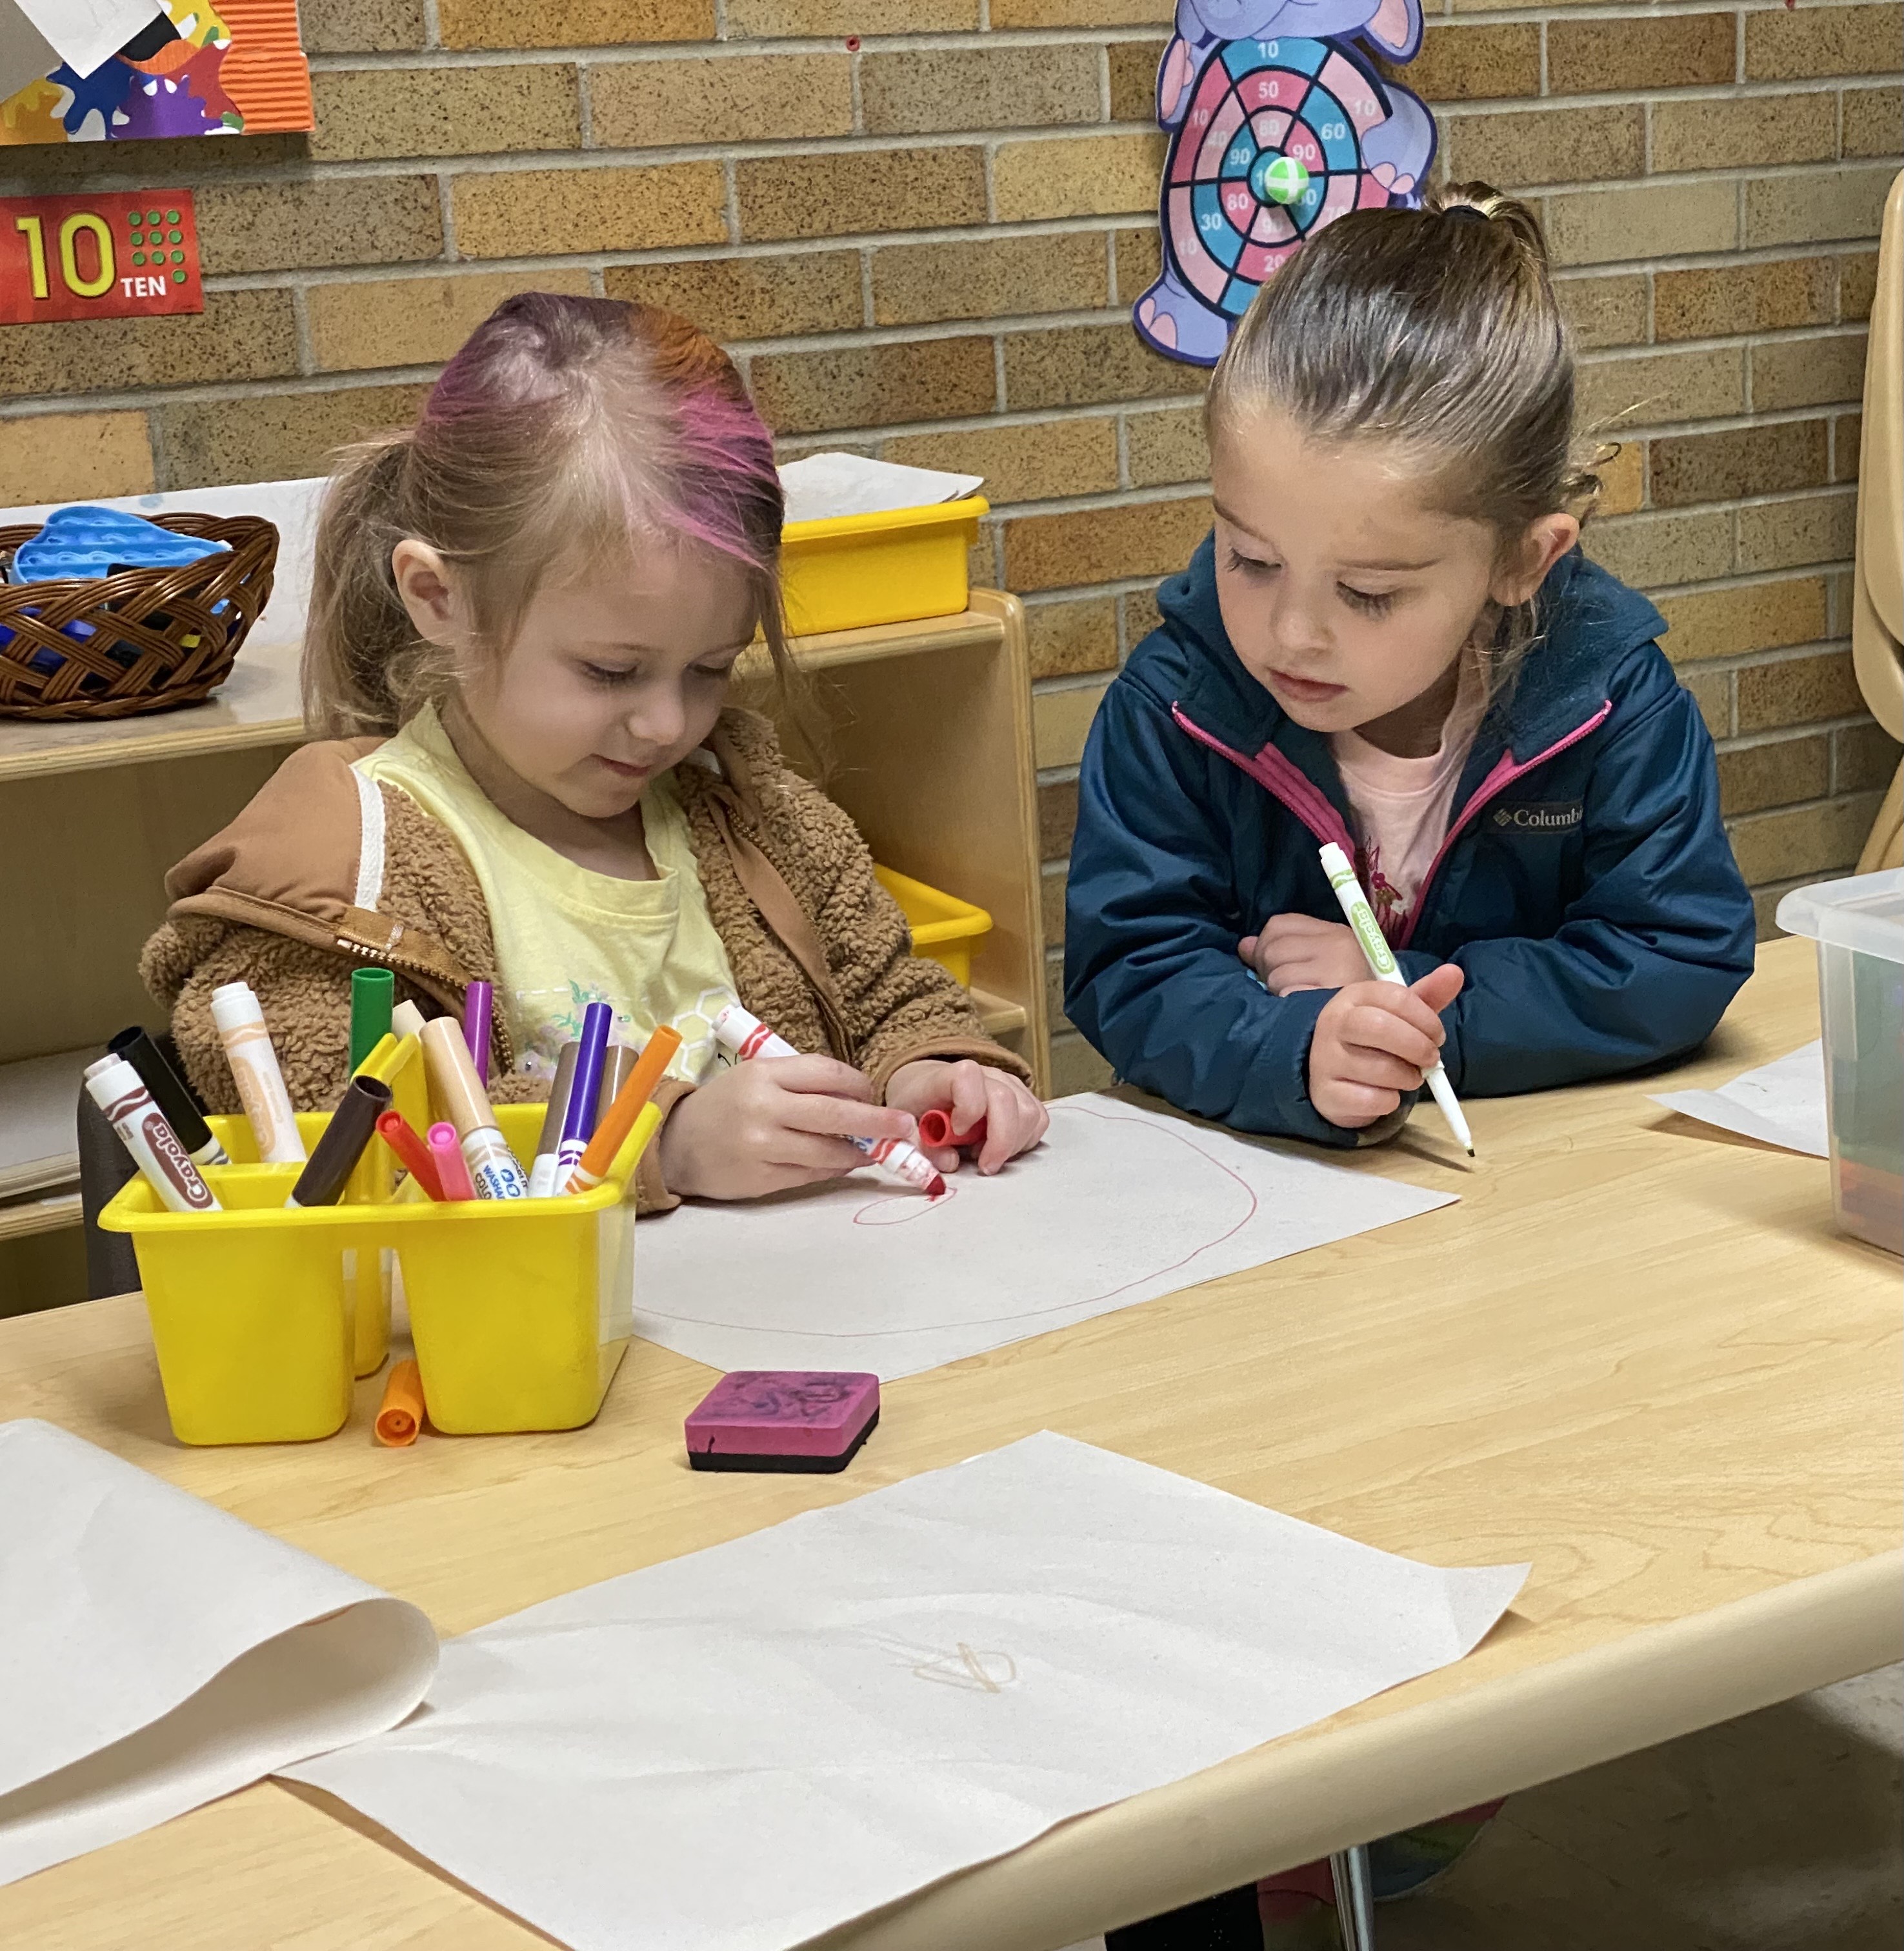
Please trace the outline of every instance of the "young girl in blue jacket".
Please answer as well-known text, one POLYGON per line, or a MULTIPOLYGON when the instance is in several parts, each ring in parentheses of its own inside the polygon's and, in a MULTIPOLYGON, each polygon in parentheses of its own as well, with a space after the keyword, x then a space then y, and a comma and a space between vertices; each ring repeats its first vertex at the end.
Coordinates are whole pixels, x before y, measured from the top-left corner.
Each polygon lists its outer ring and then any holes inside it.
POLYGON ((1247 1130, 1351 1145, 1394 1128, 1438 1054, 1458 1091, 1477 1097, 1525 1091, 1633 1069, 1689 1050, 1709 1034, 1753 966, 1753 912, 1722 830, 1711 738, 1656 642, 1665 624, 1651 604, 1581 554, 1578 538, 1599 482, 1572 461, 1575 370, 1532 214, 1480 184, 1431 195, 1423 209, 1351 214, 1318 234, 1264 286, 1216 369, 1206 403, 1216 525, 1188 569, 1159 592, 1163 619, 1107 691, 1084 759, 1068 901, 1066 1012, 1122 1077, 1198 1114, 1247 1130), (1325 879, 1317 850, 1327 840, 1350 852, 1410 987, 1375 984, 1325 879))

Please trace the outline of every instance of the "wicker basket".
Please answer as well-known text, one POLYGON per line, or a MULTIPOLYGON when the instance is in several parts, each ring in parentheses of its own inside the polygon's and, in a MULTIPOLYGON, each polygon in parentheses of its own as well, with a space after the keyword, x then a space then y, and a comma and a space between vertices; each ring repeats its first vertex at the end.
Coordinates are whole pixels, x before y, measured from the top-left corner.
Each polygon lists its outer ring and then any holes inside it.
MULTIPOLYGON (((102 578, 0 584, 0 716, 39 720, 114 719, 200 702, 228 677, 239 647, 271 593, 279 536, 274 524, 257 516, 220 518, 182 513, 157 518, 157 525, 182 534, 226 542, 229 550, 167 569, 128 569, 102 578)), ((0 526, 0 570, 38 530, 37 526, 0 526)))

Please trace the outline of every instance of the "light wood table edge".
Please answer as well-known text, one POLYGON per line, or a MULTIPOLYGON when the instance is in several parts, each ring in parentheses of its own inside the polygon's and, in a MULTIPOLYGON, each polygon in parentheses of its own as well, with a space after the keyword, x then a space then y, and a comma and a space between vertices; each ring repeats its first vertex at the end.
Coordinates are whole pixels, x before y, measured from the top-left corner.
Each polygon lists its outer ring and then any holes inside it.
MULTIPOLYGON (((135 765, 247 749, 301 744, 307 735, 301 718, 282 718, 238 726, 225 720, 212 725, 185 726, 159 732, 129 731, 123 738, 69 747, 48 747, 20 753, 0 752, 0 782, 135 765)), ((148 722, 136 716, 123 723, 131 727, 148 722)))
POLYGON ((1298 1735, 1058 1828, 1018 1851, 941 1883, 885 1912, 812 1941, 812 1951, 933 1951, 982 1943, 988 1951, 1044 1951, 1447 1812, 1553 1779, 1904 1658, 1904 1549, 1785 1583, 1704 1613, 1654 1626, 1560 1660, 1344 1728, 1298 1735), (1274 1851, 1265 1854, 1265 1812, 1286 1827, 1274 1851))

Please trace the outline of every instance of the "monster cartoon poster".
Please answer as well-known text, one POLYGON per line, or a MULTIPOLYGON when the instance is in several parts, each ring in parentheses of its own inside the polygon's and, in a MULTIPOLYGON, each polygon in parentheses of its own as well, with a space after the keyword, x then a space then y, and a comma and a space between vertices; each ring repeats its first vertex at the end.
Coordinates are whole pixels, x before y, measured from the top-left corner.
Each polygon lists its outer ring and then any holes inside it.
POLYGON ((1170 136, 1160 198, 1163 271, 1132 309, 1137 332, 1156 351, 1190 364, 1213 366, 1260 283, 1309 236, 1350 209, 1416 204, 1436 148, 1431 113, 1415 95, 1378 74, 1370 52, 1403 62, 1418 52, 1423 27, 1419 0, 1178 0, 1173 34, 1159 67, 1157 118, 1170 136))
POLYGON ((158 0, 161 9, 107 60, 83 74, 64 62, 0 102, 0 145, 248 134, 310 129, 314 123, 307 65, 299 45, 295 0, 158 0))

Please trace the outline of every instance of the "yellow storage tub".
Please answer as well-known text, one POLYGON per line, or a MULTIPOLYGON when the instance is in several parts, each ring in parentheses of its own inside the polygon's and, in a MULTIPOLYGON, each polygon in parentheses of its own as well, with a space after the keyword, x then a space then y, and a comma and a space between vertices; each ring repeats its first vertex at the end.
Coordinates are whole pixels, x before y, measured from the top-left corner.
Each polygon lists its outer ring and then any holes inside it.
POLYGON ((994 925, 988 912, 886 867, 875 866, 876 878, 899 904, 910 928, 914 955, 939 963, 963 986, 970 987, 972 958, 978 946, 994 925))
POLYGON ((790 523, 782 531, 782 583, 789 630, 797 635, 807 635, 961 613, 969 607, 968 553, 977 540, 979 519, 989 510, 985 498, 975 496, 952 502, 866 515, 790 523))
MULTIPOLYGON (((596 1415, 631 1335, 635 1210, 611 1181, 585 1194, 545 1200, 350 1205, 295 1211, 283 1205, 301 1167, 236 1163, 204 1172, 226 1210, 204 1216, 167 1211, 142 1177, 124 1186, 101 1215, 101 1225, 133 1238, 171 1425, 180 1441, 196 1444, 307 1441, 331 1435, 348 1420, 352 1400, 357 1297, 368 1284, 351 1274, 390 1260, 400 1267, 430 1423, 447 1434, 576 1428, 596 1415)), ((544 1114, 542 1106, 497 1107, 498 1123, 519 1157, 531 1156, 544 1114)), ((311 1144, 329 1119, 301 1115, 299 1127, 311 1144)), ((211 1121, 230 1150, 242 1119, 211 1121)))

